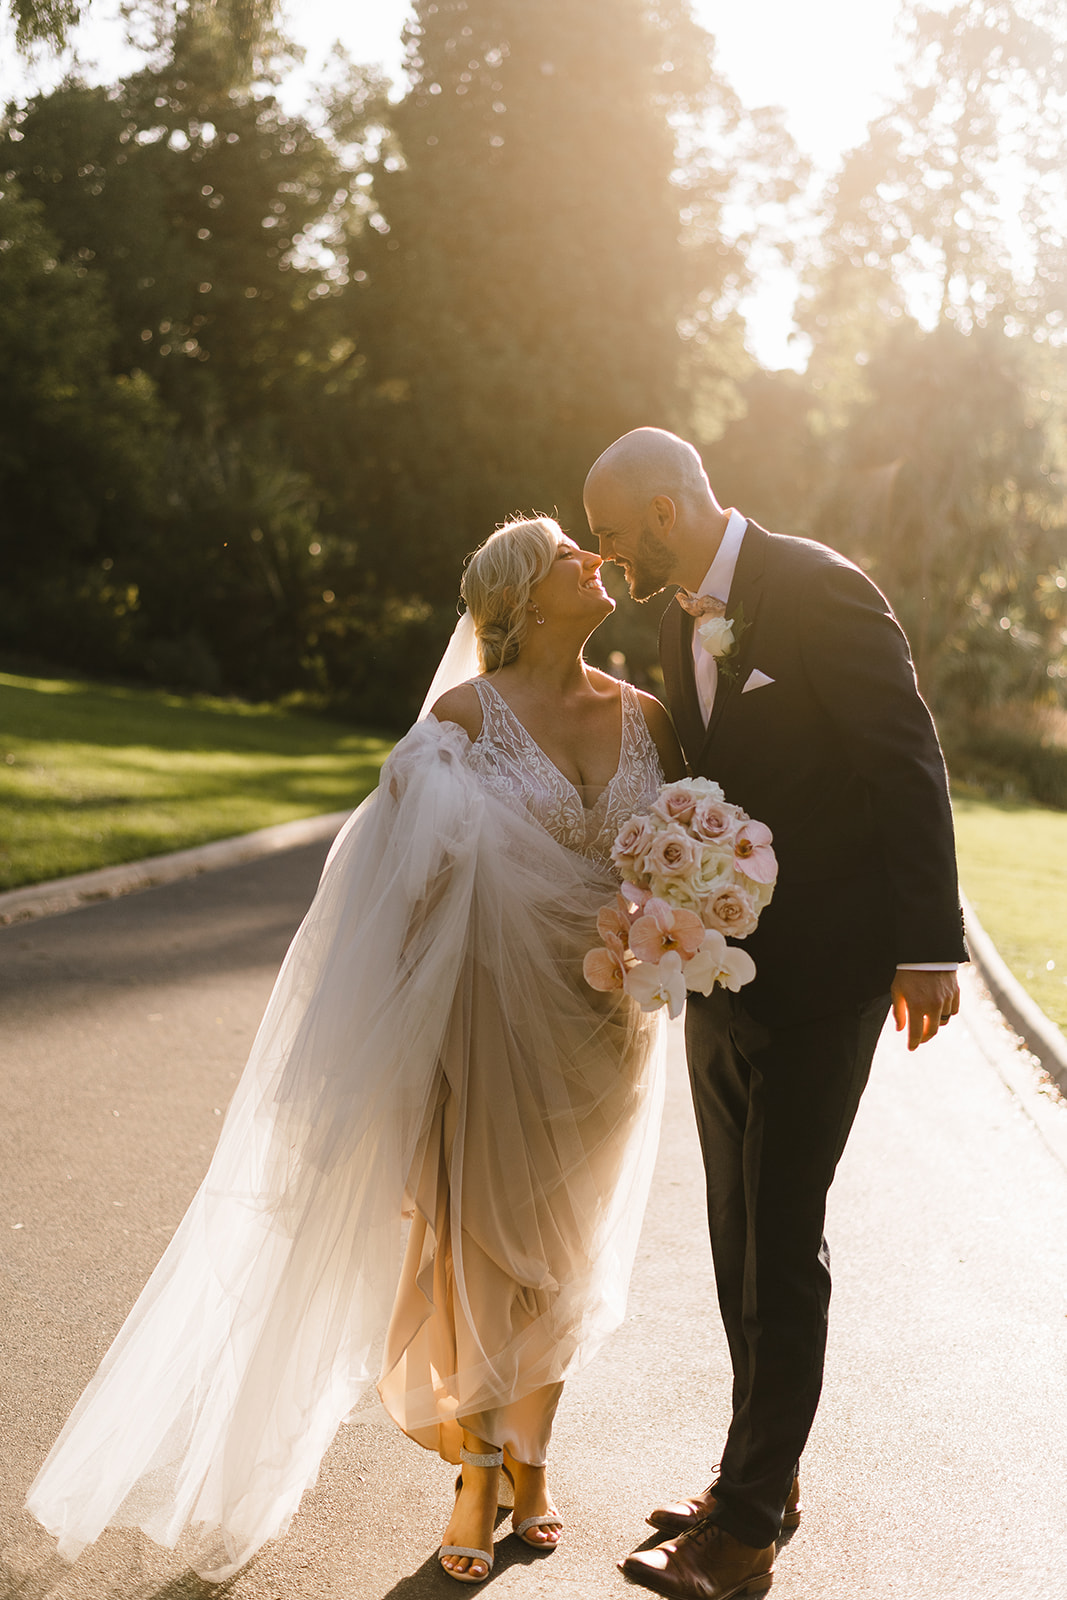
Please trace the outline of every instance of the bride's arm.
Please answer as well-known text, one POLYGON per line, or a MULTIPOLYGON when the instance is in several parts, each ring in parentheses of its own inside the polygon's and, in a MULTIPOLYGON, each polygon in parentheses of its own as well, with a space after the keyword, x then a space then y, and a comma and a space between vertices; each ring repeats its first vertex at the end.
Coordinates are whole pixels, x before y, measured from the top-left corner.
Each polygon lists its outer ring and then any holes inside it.
MULTIPOLYGON (((451 723, 459 726, 466 734, 469 741, 473 743, 481 731, 482 719, 481 707, 477 693, 469 682, 447 691, 433 705, 428 712, 438 723, 451 723)), ((398 799, 403 781, 394 771, 389 778, 389 793, 394 800, 398 799)))
POLYGON ((674 782, 686 776, 686 766, 676 734, 668 713, 660 701, 646 691, 638 691, 642 710, 649 730, 656 745, 666 782, 674 782))
MULTIPOLYGON (((425 935, 428 925, 432 926, 435 917, 452 884, 454 861, 452 851, 443 845, 434 872, 427 876, 423 893, 412 901, 408 925, 401 942, 399 956, 401 967, 409 967, 425 948, 425 935)), ((474 688, 468 683, 449 690, 434 703, 429 713, 435 721, 459 726, 472 743, 480 731, 482 719, 480 702, 474 688)), ((455 749, 443 748, 436 752, 440 760, 446 763, 453 763, 455 749)), ((400 800, 400 791, 394 779, 389 788, 394 800, 400 800)))

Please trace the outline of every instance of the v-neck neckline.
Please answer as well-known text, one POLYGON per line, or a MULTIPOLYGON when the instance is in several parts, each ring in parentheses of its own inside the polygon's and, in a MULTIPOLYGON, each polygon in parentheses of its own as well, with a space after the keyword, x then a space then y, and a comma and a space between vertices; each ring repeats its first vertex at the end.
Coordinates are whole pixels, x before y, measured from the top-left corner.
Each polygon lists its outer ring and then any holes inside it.
POLYGON ((619 706, 620 712, 619 735, 619 755, 614 772, 590 805, 586 804, 578 787, 556 764, 517 715, 503 696, 486 677, 476 680, 487 688, 521 732, 524 738, 552 769, 575 796, 586 817, 596 811, 617 780, 622 769, 625 740, 626 703, 623 683, 619 681, 619 706))

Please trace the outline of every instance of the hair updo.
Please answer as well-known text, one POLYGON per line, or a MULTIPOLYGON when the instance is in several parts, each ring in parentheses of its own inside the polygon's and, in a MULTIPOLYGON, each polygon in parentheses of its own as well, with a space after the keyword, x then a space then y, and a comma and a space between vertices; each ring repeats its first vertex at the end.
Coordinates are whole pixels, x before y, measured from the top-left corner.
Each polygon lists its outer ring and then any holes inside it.
POLYGON ((495 531, 468 559, 460 589, 476 631, 480 669, 488 675, 516 659, 526 638, 530 591, 549 574, 564 534, 556 521, 547 517, 511 521, 495 531))

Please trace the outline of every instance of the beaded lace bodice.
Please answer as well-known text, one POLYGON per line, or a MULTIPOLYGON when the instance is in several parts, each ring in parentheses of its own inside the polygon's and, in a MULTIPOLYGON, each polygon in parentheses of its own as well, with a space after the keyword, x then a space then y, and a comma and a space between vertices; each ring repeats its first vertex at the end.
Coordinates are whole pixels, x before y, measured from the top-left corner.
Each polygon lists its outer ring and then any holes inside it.
POLYGON ((586 807, 578 790, 541 749, 490 682, 481 678, 473 680, 483 711, 482 729, 470 749, 470 762, 493 792, 510 801, 521 803, 538 823, 568 849, 610 868, 610 848, 622 824, 634 814, 648 808, 664 780, 660 762, 634 687, 621 683, 622 731, 619 763, 616 772, 591 805, 586 807))

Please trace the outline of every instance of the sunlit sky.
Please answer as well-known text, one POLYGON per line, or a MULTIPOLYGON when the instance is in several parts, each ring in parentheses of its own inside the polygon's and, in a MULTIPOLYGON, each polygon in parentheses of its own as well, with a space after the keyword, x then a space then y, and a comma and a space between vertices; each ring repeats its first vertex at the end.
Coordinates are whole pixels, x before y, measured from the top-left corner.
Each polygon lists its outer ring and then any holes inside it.
MULTIPOLYGON (((822 171, 832 171, 842 153, 863 139, 867 124, 894 88, 899 49, 895 28, 902 0, 740 0, 693 0, 694 14, 716 40, 718 66, 748 106, 781 105, 791 134, 822 171)), ((381 63, 393 78, 399 77, 402 57, 401 30, 411 8, 407 0, 287 0, 287 30, 308 52, 304 69, 292 76, 284 96, 291 105, 299 105, 309 81, 313 81, 334 41, 340 39, 356 60, 381 63)), ((796 283, 787 272, 767 270, 761 286, 745 305, 751 349, 767 366, 802 365, 802 351, 788 345, 796 283)), ((75 51, 86 76, 113 79, 133 62, 123 47, 117 0, 93 0, 89 21, 75 36, 75 51)), ((9 25, 0 31, 0 95, 5 99, 52 85, 72 58, 29 65, 16 60, 9 25)))

